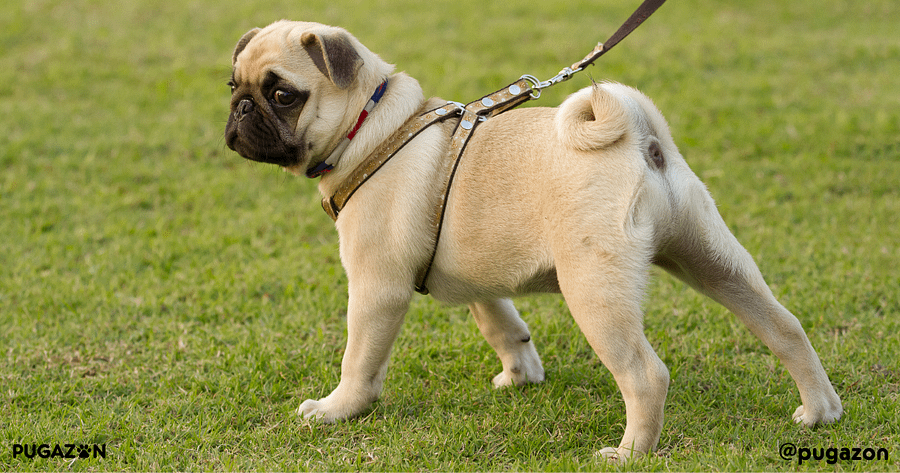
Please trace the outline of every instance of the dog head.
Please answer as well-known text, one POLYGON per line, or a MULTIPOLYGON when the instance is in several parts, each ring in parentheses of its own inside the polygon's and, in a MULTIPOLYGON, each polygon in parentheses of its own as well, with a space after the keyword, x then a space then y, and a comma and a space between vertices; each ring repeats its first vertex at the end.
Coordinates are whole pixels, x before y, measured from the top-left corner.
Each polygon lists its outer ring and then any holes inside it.
POLYGON ((315 23, 280 21, 261 29, 252 29, 240 39, 233 53, 230 113, 225 133, 227 146, 247 159, 280 165, 294 172, 302 172, 324 160, 353 125, 375 87, 391 73, 393 68, 367 49, 345 30, 315 23))

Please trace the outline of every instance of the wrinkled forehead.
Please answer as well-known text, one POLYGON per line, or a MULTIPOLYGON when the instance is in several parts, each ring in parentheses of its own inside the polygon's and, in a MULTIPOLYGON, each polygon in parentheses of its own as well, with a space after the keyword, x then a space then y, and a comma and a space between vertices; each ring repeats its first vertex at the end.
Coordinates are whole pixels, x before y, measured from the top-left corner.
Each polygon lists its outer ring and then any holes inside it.
POLYGON ((285 78, 294 78, 296 71, 301 71, 308 67, 314 67, 312 61, 300 45, 299 38, 302 32, 300 26, 290 27, 284 25, 274 24, 264 29, 254 36, 241 53, 237 56, 234 66, 233 73, 235 81, 262 84, 272 73, 285 78))

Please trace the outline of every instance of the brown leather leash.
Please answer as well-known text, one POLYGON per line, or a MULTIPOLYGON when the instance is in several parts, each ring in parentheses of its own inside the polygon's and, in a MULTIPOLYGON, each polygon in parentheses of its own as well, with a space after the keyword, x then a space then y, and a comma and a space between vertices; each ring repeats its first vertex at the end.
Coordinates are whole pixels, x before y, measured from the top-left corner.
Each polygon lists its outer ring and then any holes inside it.
POLYGON ((451 138, 445 172, 446 178, 443 195, 433 214, 432 227, 434 242, 428 264, 418 272, 415 285, 416 291, 425 294, 429 292, 425 284, 435 259, 453 179, 468 141, 478 124, 498 114, 516 107, 529 100, 539 98, 542 89, 567 80, 590 65, 617 44, 641 24, 663 4, 666 0, 645 0, 617 31, 604 43, 600 43, 583 59, 560 71, 555 77, 543 82, 530 75, 523 75, 519 80, 500 90, 465 105, 455 102, 449 102, 444 106, 421 112, 409 120, 358 166, 347 180, 343 182, 332 196, 324 198, 322 204, 326 213, 336 221, 341 211, 352 196, 363 184, 409 142, 429 126, 450 119, 459 119, 451 138))

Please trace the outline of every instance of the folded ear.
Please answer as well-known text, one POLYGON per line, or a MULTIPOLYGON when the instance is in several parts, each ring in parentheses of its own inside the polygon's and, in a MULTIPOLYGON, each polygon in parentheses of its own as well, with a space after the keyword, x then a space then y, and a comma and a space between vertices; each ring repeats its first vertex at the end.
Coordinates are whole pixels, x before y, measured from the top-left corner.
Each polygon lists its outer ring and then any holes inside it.
POLYGON ((234 65, 238 56, 245 48, 249 42, 260 30, 260 28, 254 28, 243 35, 238 42, 234 51, 232 61, 232 65, 234 65))
POLYGON ((356 78, 358 70, 364 62, 358 53, 347 35, 342 33, 335 33, 322 35, 309 32, 304 32, 301 37, 301 43, 319 70, 333 82, 338 88, 345 89, 351 85, 356 78))

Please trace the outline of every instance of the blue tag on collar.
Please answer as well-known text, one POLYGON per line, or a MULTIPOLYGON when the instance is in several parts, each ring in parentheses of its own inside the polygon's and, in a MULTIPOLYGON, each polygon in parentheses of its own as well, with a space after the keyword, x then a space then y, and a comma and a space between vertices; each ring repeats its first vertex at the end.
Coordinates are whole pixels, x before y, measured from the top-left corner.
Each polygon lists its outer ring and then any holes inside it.
POLYGON ((315 178, 325 174, 333 170, 333 166, 323 162, 317 165, 313 168, 306 171, 306 177, 311 178, 315 178))

